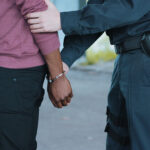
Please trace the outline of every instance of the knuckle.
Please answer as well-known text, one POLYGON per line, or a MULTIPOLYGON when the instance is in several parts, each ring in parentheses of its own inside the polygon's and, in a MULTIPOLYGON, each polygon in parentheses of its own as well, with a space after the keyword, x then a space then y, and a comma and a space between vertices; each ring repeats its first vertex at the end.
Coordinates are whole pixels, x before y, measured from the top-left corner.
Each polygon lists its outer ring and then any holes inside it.
POLYGON ((61 102, 61 98, 57 98, 56 101, 57 103, 61 102))
POLYGON ((64 100, 66 98, 63 96, 62 95, 61 100, 64 100))
POLYGON ((67 99, 68 97, 68 95, 66 95, 64 99, 67 99))
POLYGON ((64 99, 68 98, 68 94, 65 94, 64 97, 64 99))
POLYGON ((54 100, 56 101, 54 102, 59 103, 59 100, 57 99, 54 100))

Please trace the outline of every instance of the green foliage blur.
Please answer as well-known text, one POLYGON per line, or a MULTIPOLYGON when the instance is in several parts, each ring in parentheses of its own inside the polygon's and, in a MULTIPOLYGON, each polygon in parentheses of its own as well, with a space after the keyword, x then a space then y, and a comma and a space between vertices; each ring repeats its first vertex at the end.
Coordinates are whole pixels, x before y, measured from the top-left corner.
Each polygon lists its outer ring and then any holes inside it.
POLYGON ((116 54, 114 50, 114 48, 111 44, 110 46, 109 37, 105 34, 104 34, 100 37, 102 38, 100 38, 88 49, 86 53, 86 62, 81 64, 84 65, 92 65, 98 63, 99 61, 103 61, 105 62, 114 60, 116 58, 116 54))

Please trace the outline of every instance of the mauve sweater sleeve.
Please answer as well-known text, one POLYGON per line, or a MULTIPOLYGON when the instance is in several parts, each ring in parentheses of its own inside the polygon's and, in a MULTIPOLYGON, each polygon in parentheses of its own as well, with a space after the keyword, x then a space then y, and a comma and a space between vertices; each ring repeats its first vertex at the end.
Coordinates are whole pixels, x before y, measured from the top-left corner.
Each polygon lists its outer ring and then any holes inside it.
MULTIPOLYGON (((44 55, 51 53, 53 51, 58 49, 60 45, 59 38, 58 39, 58 35, 55 31, 55 33, 47 33, 33 34, 34 37, 37 44, 40 49, 41 53, 44 55)), ((16 0, 16 4, 19 9, 21 13, 24 17, 25 19, 25 15, 29 13, 41 11, 43 11, 47 9, 47 6, 44 0, 16 0)))

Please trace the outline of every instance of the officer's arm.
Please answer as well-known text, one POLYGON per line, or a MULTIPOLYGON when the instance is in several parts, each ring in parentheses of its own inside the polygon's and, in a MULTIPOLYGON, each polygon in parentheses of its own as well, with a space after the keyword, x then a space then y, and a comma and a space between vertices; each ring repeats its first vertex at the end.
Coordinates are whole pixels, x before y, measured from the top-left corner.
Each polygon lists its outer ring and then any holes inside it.
MULTIPOLYGON (((80 35, 87 34, 91 34, 105 31, 113 28, 120 27, 122 26, 131 24, 137 21, 150 11, 150 0, 100 0, 103 1, 102 4, 98 3, 98 1, 99 0, 95 0, 93 1, 97 2, 96 4, 92 4, 90 3, 85 7, 82 10, 69 12, 62 12, 61 15, 61 22, 62 28, 65 34, 69 35, 76 34, 80 35)), ((93 2, 92 0, 89 2, 93 2)))
MULTIPOLYGON (((70 68, 74 62, 81 57, 90 46, 104 33, 100 32, 102 33, 97 33, 89 35, 70 35, 65 37, 64 43, 64 47, 61 53, 61 55, 63 62, 65 62, 70 68)), ((91 4, 101 4, 103 0, 89 0, 88 5, 91 4)))
POLYGON ((78 35, 66 36, 64 42, 64 47, 61 53, 62 58, 63 62, 64 62, 70 67, 77 59, 81 57, 90 46, 103 34, 101 33, 95 33, 97 34, 87 35, 81 35, 83 36, 78 35))

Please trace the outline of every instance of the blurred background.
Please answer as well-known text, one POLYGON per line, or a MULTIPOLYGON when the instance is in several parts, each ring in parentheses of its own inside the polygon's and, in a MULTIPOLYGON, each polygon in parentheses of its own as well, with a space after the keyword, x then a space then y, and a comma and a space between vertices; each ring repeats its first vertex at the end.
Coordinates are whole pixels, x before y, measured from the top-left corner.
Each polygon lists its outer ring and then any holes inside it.
MULTIPOLYGON (((71 82, 74 93, 74 97, 71 104, 67 107, 62 109, 57 109, 53 107, 50 101, 46 92, 42 105, 40 109, 40 114, 39 127, 37 139, 38 143, 38 150, 105 150, 106 133, 104 133, 104 129, 106 124, 106 115, 107 97, 109 90, 114 60, 116 57, 113 46, 109 44, 109 38, 104 33, 86 52, 84 56, 77 60, 71 69, 67 76, 71 82)), ((61 11, 68 11, 77 10, 85 6, 87 0, 51 0, 57 7, 61 11)), ((61 43, 61 50, 63 47, 63 42, 64 36, 63 32, 59 32, 59 35, 61 43)), ((44 86, 45 90, 47 85, 47 81, 45 81, 44 86)))

